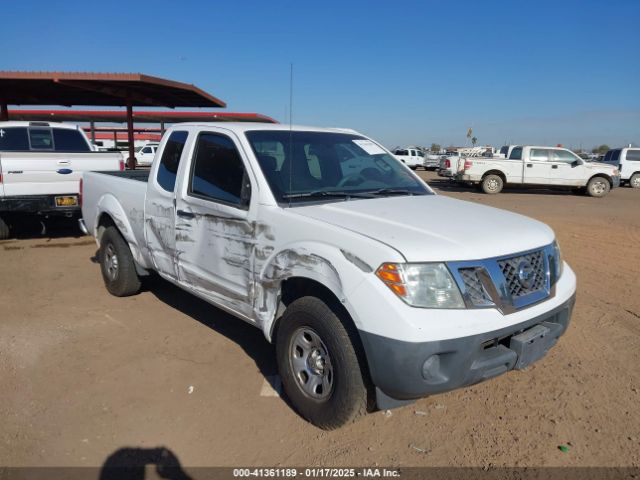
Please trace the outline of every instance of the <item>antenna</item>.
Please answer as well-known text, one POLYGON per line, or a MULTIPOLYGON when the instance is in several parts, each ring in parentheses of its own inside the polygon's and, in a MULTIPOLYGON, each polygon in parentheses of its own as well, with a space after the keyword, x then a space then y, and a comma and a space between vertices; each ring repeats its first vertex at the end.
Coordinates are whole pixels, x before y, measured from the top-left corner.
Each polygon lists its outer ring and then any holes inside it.
POLYGON ((289 104, 289 160, 290 164, 289 169, 289 206, 291 206, 292 182, 294 161, 293 163, 292 127, 292 123, 293 101, 293 64, 291 61, 290 66, 290 81, 289 104))

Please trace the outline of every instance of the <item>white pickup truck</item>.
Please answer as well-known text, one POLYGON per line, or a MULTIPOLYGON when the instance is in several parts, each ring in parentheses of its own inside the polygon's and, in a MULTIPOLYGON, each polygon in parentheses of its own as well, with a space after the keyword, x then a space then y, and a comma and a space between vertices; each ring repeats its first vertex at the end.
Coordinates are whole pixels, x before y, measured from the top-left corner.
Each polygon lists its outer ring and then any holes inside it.
POLYGON ((0 239, 7 238, 9 234, 9 226, 14 218, 27 214, 54 215, 72 215, 79 212, 78 197, 78 183, 82 172, 93 170, 124 170, 124 160, 119 152, 108 153, 94 152, 82 129, 74 125, 58 123, 9 121, 0 123, 0 239))
POLYGON ((486 194, 495 194, 501 192, 505 186, 525 186, 568 187, 578 190, 584 190, 592 197, 604 197, 612 188, 620 185, 620 177, 618 169, 610 165, 585 161, 569 150, 560 147, 532 146, 519 146, 512 149, 508 159, 502 159, 498 157, 465 159, 454 176, 455 181, 478 185, 486 194))
POLYGON ((300 414, 319 427, 331 429, 350 421, 368 409, 397 407, 414 399, 480 382, 514 369, 519 371, 544 356, 568 327, 575 296, 576 277, 563 261, 553 232, 547 225, 514 213, 436 195, 427 184, 379 144, 352 130, 257 124, 192 124, 176 124, 165 133, 150 172, 86 173, 83 177, 83 223, 99 245, 99 263, 107 290, 118 297, 137 293, 145 275, 154 270, 167 280, 262 330, 267 340, 275 343, 277 363, 285 393, 300 414))
POLYGON ((396 158, 413 170, 415 170, 419 167, 424 167, 424 163, 425 159, 421 151, 416 148, 408 148, 404 149, 396 149, 392 152, 396 158))

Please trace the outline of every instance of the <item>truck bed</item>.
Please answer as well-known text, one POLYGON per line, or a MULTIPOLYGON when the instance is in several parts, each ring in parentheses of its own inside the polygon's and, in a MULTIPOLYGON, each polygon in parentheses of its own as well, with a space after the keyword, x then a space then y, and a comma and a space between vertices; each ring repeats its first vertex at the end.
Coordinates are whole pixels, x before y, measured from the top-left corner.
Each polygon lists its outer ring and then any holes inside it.
POLYGON ((143 244, 143 216, 149 171, 140 170, 125 171, 87 172, 83 173, 83 195, 82 208, 83 218, 87 229, 93 234, 97 226, 96 223, 98 219, 87 213, 98 211, 98 205, 118 205, 110 213, 114 221, 120 225, 128 225, 127 229, 121 230, 126 239, 134 244, 143 244))
POLYGON ((148 170, 128 170, 124 171, 100 171, 95 173, 97 173, 119 177, 139 181, 144 183, 148 182, 150 171, 148 170))

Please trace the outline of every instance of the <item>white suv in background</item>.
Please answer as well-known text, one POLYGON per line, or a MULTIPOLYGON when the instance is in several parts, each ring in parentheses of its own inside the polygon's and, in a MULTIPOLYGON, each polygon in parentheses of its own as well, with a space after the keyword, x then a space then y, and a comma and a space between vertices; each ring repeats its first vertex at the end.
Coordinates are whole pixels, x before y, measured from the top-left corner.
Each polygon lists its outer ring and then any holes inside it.
POLYGON ((607 152, 602 162, 615 166, 620 170, 621 180, 622 184, 626 183, 633 188, 640 188, 640 147, 629 147, 625 148, 612 149, 607 152))

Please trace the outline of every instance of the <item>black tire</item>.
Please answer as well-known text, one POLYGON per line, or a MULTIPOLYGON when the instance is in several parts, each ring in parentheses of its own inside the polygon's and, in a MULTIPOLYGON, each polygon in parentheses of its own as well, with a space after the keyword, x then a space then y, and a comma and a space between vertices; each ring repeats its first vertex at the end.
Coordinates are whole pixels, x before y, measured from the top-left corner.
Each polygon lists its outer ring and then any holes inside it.
POLYGON ((9 238, 10 234, 10 229, 7 223, 1 218, 0 219, 0 240, 4 240, 9 238))
POLYGON ((276 342, 276 350, 278 367, 285 393, 298 413, 317 427, 327 430, 334 429, 351 422, 367 411, 367 389, 354 343, 356 333, 350 324, 343 323, 327 304, 315 297, 302 297, 289 304, 280 322, 276 342), (311 365, 317 365, 314 361, 319 355, 323 366, 319 372, 314 373, 311 365), (319 376, 322 380, 319 392, 311 387, 319 380, 319 376), (305 353, 299 346, 301 342, 307 344, 309 355, 305 353), (317 347, 318 355, 314 356, 314 343, 317 347), (314 334, 320 342, 312 342, 314 334), (325 384, 331 383, 329 387, 323 391, 325 384), (298 358, 298 365, 293 365, 298 358), (308 390, 315 390, 312 395, 308 390))
POLYGON ((609 193, 611 187, 609 182, 606 178, 597 176, 590 179, 588 183, 586 188, 588 195, 594 197, 599 198, 603 197, 609 193))
POLYGON ((629 186, 632 188, 640 188, 640 173, 634 173, 630 178, 628 182, 629 186))
POLYGON ((481 184, 482 191, 487 194, 496 194, 501 192, 504 186, 504 181, 499 175, 491 174, 483 178, 481 184))
POLYGON ((101 238, 99 255, 101 270, 104 282, 107 289, 113 296, 122 297, 133 295, 139 292, 141 283, 136 271, 134 260, 128 245, 115 226, 111 226, 106 229, 101 238))

